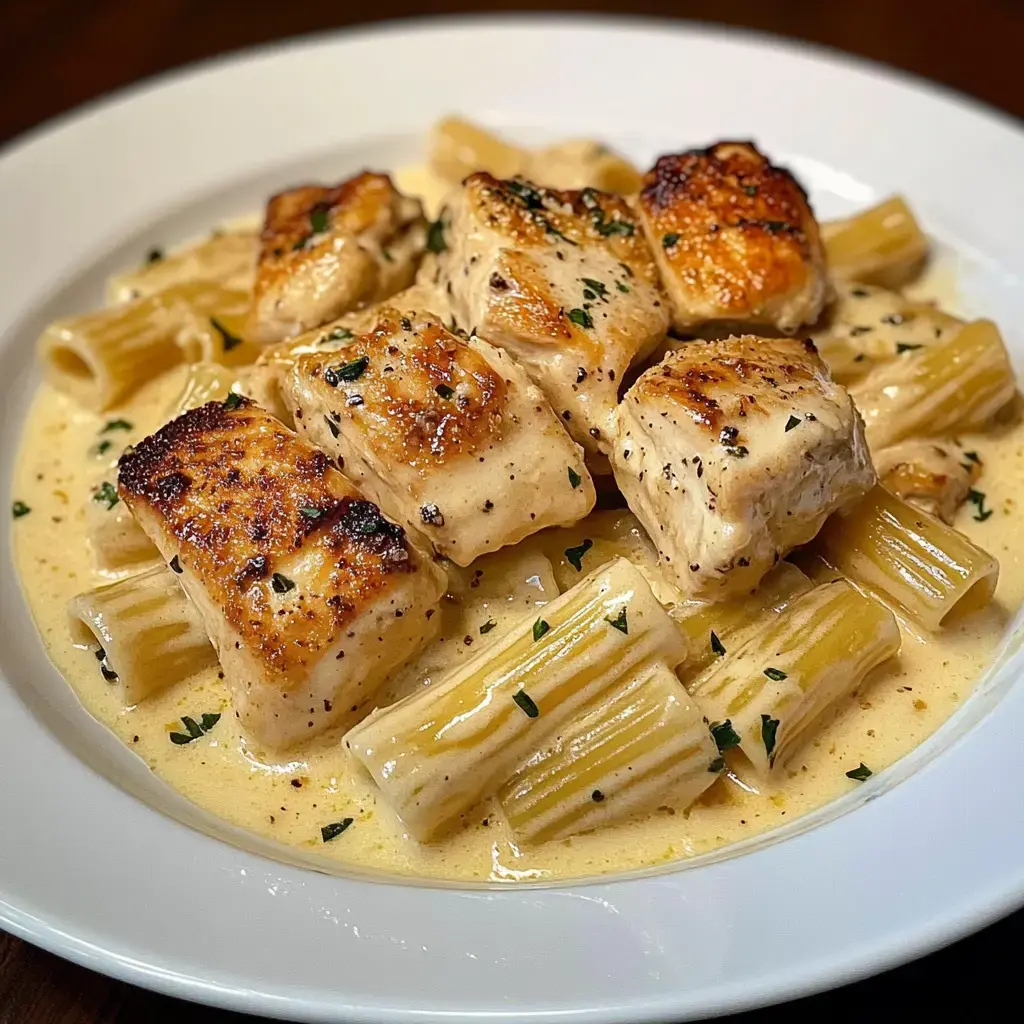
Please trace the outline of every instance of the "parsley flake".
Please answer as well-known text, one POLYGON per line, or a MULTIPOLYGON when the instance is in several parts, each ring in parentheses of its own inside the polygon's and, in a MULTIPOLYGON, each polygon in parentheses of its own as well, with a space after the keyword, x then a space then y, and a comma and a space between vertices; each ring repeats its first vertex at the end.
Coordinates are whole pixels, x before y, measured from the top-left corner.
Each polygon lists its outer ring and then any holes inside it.
POLYGON ((720 753, 724 753, 728 750, 740 746, 741 739, 732 726, 731 720, 727 719, 723 722, 715 722, 710 725, 710 730, 720 753))
POLYGON ((662 241, 663 248, 667 249, 676 245, 681 237, 679 233, 672 232, 674 233, 668 233, 663 236, 662 241))
POLYGON ((326 232, 329 226, 329 209, 322 206, 317 206, 310 212, 310 226, 314 234, 320 234, 326 232))
POLYGON ((967 499, 971 504, 975 505, 976 511, 972 518, 976 521, 983 522, 989 518, 994 512, 994 510, 985 508, 986 497, 985 493, 974 489, 968 491, 967 499))
POLYGON ((585 329, 591 329, 593 326, 593 321, 590 315, 585 309, 579 308, 571 308, 568 313, 569 320, 578 326, 585 329))
POLYGON ((279 594, 284 594, 294 589, 296 585, 294 581, 275 571, 272 576, 271 581, 272 589, 279 594))
POLYGON ((103 439, 90 448, 90 453, 97 457, 103 455, 113 447, 113 442, 108 439, 103 439))
POLYGON ((788 432, 801 424, 801 420, 794 415, 790 415, 785 426, 785 432, 788 432))
POLYGON ((342 382, 351 382, 360 378, 369 365, 369 357, 361 356, 349 362, 336 367, 328 367, 324 373, 324 380, 329 386, 336 387, 342 382))
POLYGON ((316 521, 323 517, 326 513, 326 510, 316 507, 308 506, 300 508, 300 514, 305 518, 312 521, 316 521))
POLYGON ((148 253, 146 259, 146 264, 151 264, 163 260, 164 256, 163 250, 159 248, 153 248, 148 253))
POLYGON ((231 411, 238 409, 243 404, 243 396, 231 391, 226 397, 223 403, 224 410, 231 411))
POLYGON ((540 640, 550 629, 549 623, 541 618, 538 618, 533 625, 532 630, 533 640, 536 641, 540 640))
POLYGON ((119 418, 107 422, 100 431, 101 434, 119 430, 129 431, 133 429, 133 424, 125 419, 119 418))
POLYGON ((455 390, 447 384, 437 384, 434 390, 443 399, 449 400, 455 395, 455 390))
POLYGON ((19 519, 31 512, 31 508, 24 502, 17 500, 12 503, 12 515, 13 519, 19 519))
POLYGON ((726 764, 724 756, 719 756, 710 763, 708 769, 708 773, 719 774, 725 769, 726 764))
POLYGON ((774 667, 769 667, 764 669, 764 675, 775 681, 781 681, 787 679, 787 673, 774 667))
POLYGON ((601 281, 594 279, 584 277, 580 279, 585 286, 595 294, 595 297, 605 298, 607 293, 607 288, 601 281))
POLYGON ((350 329, 343 327, 336 327, 328 334, 319 339, 319 343, 323 343, 327 341, 341 341, 351 339, 354 335, 350 329))
POLYGON ((169 568, 176 574, 181 574, 183 570, 180 564, 179 555, 174 555, 169 563, 169 568))
POLYGON ((578 573, 582 571, 582 560, 587 551, 593 546, 592 540, 588 538, 582 541, 580 545, 565 549, 564 554, 566 558, 578 573))
POLYGON ((340 821, 331 823, 321 827, 322 842, 326 843, 338 837, 350 827, 354 822, 354 818, 350 817, 346 817, 340 821))
POLYGON ((723 656, 726 654, 726 650, 720 639, 713 630, 710 633, 710 645, 713 653, 719 656, 723 656))
POLYGON ((897 343, 896 350, 897 355, 923 348, 923 344, 907 343, 897 343))
POLYGON ((578 488, 582 479, 579 473, 575 471, 573 466, 567 467, 568 473, 568 479, 573 490, 578 488))
POLYGON ((497 627, 497 623, 492 619, 490 619, 479 627, 479 632, 481 635, 485 635, 497 627))
POLYGON ((845 775, 852 780, 860 782, 864 782, 875 773, 862 762, 861 762, 858 767, 846 772, 845 775))
POLYGON ((737 446, 727 446, 725 449, 727 453, 735 457, 740 458, 746 457, 749 453, 749 449, 743 445, 737 446))
POLYGON ((769 767, 773 767, 775 758, 775 753, 777 733, 780 723, 779 719, 773 719, 769 715, 761 714, 762 727, 761 732, 762 738, 769 761, 769 767))
POLYGON ((243 339, 227 330, 227 328, 215 318, 211 316, 210 321, 211 325, 222 338, 224 350, 226 352, 230 351, 242 343, 243 339))
POLYGON ((431 222, 427 230, 426 247, 429 252, 437 254, 446 251, 447 246, 444 234, 444 224, 440 217, 437 221, 431 222))
POLYGON ((532 719, 539 717, 540 712, 538 707, 534 700, 523 690, 521 689, 513 694, 513 699, 528 717, 532 719))
POLYGON ((186 732, 169 732, 169 740, 176 745, 186 745, 201 737, 212 729, 217 724, 221 717, 221 713, 203 713, 199 722, 189 716, 182 716, 180 720, 185 728, 186 732))
POLYGON ((102 503, 106 505, 107 510, 111 510, 120 500, 115 487, 109 481, 105 481, 98 487, 93 495, 93 500, 102 503))
POLYGON ((605 621, 609 623, 614 628, 623 633, 628 635, 627 609, 624 605, 620 610, 617 616, 613 619, 610 617, 605 617, 605 621))

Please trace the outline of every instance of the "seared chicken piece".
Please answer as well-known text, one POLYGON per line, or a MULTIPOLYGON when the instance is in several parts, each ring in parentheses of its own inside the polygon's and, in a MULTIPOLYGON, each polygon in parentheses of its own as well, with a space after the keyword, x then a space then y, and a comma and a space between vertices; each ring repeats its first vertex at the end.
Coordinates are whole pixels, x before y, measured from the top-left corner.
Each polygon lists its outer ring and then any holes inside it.
POLYGON ((789 550, 812 539, 828 515, 868 489, 875 480, 861 421, 846 390, 833 382, 811 342, 746 336, 684 345, 639 377, 619 407, 612 461, 616 480, 632 509, 655 542, 663 566, 688 598, 723 599, 755 588, 762 576, 789 550))
POLYGON ((443 237, 439 239, 435 282, 448 293, 458 325, 511 352, 542 390, 572 436, 590 455, 607 451, 609 422, 626 369, 655 349, 667 330, 668 312, 648 246, 631 209, 622 198, 593 190, 561 191, 540 188, 521 179, 500 181, 485 172, 469 175, 441 213, 443 237))
POLYGON ((225 403, 213 402, 187 412, 148 437, 120 459, 118 491, 197 606, 220 659, 241 723, 261 742, 280 748, 354 719, 390 670, 415 653, 432 636, 434 611, 446 585, 443 572, 414 549, 402 529, 361 496, 326 458, 248 400, 232 394, 225 403))
POLYGON ((482 554, 513 543, 548 526, 575 523, 592 509, 596 495, 580 449, 567 435, 543 395, 508 354, 473 337, 456 338, 433 315, 387 308, 380 310, 373 329, 346 342, 337 350, 300 356, 290 380, 291 403, 298 432, 336 459, 346 475, 391 517, 426 535, 439 553, 464 567, 482 554))
MULTIPOLYGON (((264 348, 254 364, 245 371, 242 392, 294 430, 291 400, 286 394, 292 369, 300 356, 312 352, 334 351, 346 344, 358 333, 369 331, 375 326, 379 305, 348 313, 298 337, 264 348)), ((440 320, 450 319, 450 312, 444 295, 431 286, 416 284, 395 295, 389 304, 401 309, 415 308, 431 310, 440 320)))
POLYGON ((277 194, 267 204, 247 337, 266 344, 290 338, 327 322, 354 308, 390 297, 412 283, 426 243, 426 224, 420 202, 397 192, 387 175, 365 172, 333 188, 308 185, 277 194))
POLYGON ((884 449, 873 457, 880 482, 885 489, 951 525, 959 508, 967 498, 981 471, 981 462, 977 452, 966 450, 957 443, 949 440, 913 438, 884 449))
POLYGON ((671 303, 673 329, 682 333, 711 329, 722 335, 732 329, 770 329, 787 335, 818 318, 829 292, 824 253, 816 222, 804 191, 788 171, 775 167, 749 142, 721 142, 707 149, 662 156, 645 176, 637 204, 671 303))

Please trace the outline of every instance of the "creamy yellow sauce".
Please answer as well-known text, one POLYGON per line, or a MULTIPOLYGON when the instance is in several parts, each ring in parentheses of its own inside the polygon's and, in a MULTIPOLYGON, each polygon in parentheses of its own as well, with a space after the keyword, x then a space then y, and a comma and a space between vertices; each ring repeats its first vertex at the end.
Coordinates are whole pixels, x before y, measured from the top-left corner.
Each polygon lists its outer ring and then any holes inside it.
MULTIPOLYGON (((986 522, 974 522, 968 505, 955 525, 1000 560, 1002 572, 993 604, 936 636, 924 636, 903 623, 903 649, 898 658, 876 670, 798 749, 768 787, 728 772, 688 811, 665 808, 646 819, 530 849, 516 849, 493 805, 486 805, 454 835, 434 845, 422 845, 408 837, 367 780, 348 762, 336 735, 325 737, 282 758, 263 751, 241 732, 229 712, 202 738, 181 747, 170 742, 169 733, 182 730, 181 717, 230 710, 227 688, 215 668, 136 707, 122 707, 116 686, 104 679, 92 649, 71 643, 65 608, 70 597, 111 579, 95 570, 82 511, 102 462, 92 451, 107 420, 124 417, 135 429, 116 438, 119 447, 155 429, 183 380, 180 368, 151 383, 122 407, 96 416, 43 384, 26 422, 14 480, 14 498, 32 509, 13 523, 16 560, 27 601, 52 660, 92 715, 112 729, 154 772, 196 804, 237 825, 323 858, 327 871, 349 867, 414 876, 477 881, 545 880, 629 870, 699 855, 781 826, 859 786, 844 775, 862 762, 878 774, 932 734, 966 700, 1022 599, 1024 544, 1016 502, 1024 490, 1024 428, 969 438, 986 467, 980 484, 994 513, 986 522), (324 843, 320 828, 350 816, 355 822, 337 838, 324 843)), ((443 609, 442 634, 429 650, 384 688, 389 698, 428 683, 482 643, 479 626, 494 620, 496 637, 514 619, 556 596, 558 552, 588 537, 598 542, 588 558, 587 571, 614 552, 638 555, 639 549, 608 526, 616 515, 601 514, 567 530, 549 531, 506 552, 482 559, 456 577, 443 609)), ((405 171, 397 181, 436 204, 439 184, 421 171, 405 171)), ((564 561, 557 575, 566 584, 564 561)))

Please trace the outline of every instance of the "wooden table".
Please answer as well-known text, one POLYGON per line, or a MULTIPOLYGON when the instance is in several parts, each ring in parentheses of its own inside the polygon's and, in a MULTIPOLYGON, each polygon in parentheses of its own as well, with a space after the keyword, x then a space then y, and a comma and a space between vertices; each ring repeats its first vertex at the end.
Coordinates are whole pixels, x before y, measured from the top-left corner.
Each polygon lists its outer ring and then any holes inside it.
MULTIPOLYGON (((286 36, 339 27, 362 20, 336 0, 304 3, 175 0, 0 0, 0 143, 67 108, 138 79, 189 61, 286 36)), ((712 20, 780 33, 849 50, 934 78, 1019 116, 1024 116, 1024 87, 1020 51, 1024 36, 1024 0, 976 0, 955 6, 945 0, 579 0, 553 5, 543 3, 499 4, 491 0, 413 3, 405 0, 379 0, 373 7, 380 16, 399 17, 422 14, 505 9, 613 11, 712 20)), ((965 1011, 968 1020, 1016 997, 1017 950, 1024 946, 1024 911, 951 948, 883 976, 781 1009, 760 1011, 741 1018, 750 1024, 803 1020, 888 1020, 910 1009, 942 1021, 965 1011)), ((243 1021, 241 1016, 185 1006, 88 972, 0 933, 0 1024, 158 1024, 186 1020, 193 1024, 225 1024, 243 1021)))

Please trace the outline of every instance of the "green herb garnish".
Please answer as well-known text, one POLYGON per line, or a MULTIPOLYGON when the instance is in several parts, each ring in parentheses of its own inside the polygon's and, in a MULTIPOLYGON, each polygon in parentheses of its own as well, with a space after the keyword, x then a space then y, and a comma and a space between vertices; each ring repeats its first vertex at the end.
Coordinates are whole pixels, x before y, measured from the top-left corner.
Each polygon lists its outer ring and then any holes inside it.
POLYGON ((497 623, 492 619, 490 619, 479 627, 479 632, 481 635, 485 635, 497 627, 497 623))
POLYGON ((102 503, 106 505, 107 510, 111 510, 120 500, 114 485, 105 480, 97 489, 93 496, 93 500, 102 503))
POLYGON ((329 227, 329 209, 319 205, 310 212, 310 226, 314 234, 320 234, 327 231, 329 227))
POLYGON ((336 387, 342 382, 353 382, 362 376, 369 364, 369 357, 361 356, 349 362, 336 367, 329 367, 324 373, 324 381, 332 387, 336 387))
POLYGON ((294 581, 277 572, 272 574, 271 584, 274 591, 279 594, 285 594, 296 587, 294 581))
POLYGON ((630 288, 625 283, 616 281, 616 285, 617 289, 622 293, 630 293, 630 288))
POLYGON ((668 233, 663 236, 662 241, 663 248, 667 249, 672 247, 677 244, 680 238, 680 233, 668 233))
POLYGON ((896 348, 897 355, 922 348, 923 344, 907 343, 897 343, 896 348))
POLYGON ((968 491, 967 500, 971 503, 975 505, 976 511, 972 518, 976 521, 982 522, 986 520, 993 514, 994 510, 985 508, 986 497, 985 493, 974 489, 968 491))
POLYGON ((785 432, 788 432, 801 424, 801 420, 794 415, 790 415, 785 426, 785 432))
POLYGON ((590 315, 585 309, 579 308, 571 308, 568 313, 569 320, 578 326, 585 329, 589 329, 593 328, 593 321, 590 315))
POLYGON ((720 774, 725 768, 726 764, 724 756, 720 756, 709 764, 708 771, 709 773, 720 774))
POLYGON ((873 775, 872 770, 866 766, 862 761, 858 767, 845 773, 847 777, 854 781, 863 782, 873 775))
POLYGON ((340 430, 337 424, 331 420, 327 415, 324 418, 333 437, 336 438, 339 436, 340 430))
POLYGON ((90 453, 97 457, 103 455, 113 447, 113 442, 108 439, 103 439, 90 448, 90 453))
POLYGON ((580 279, 585 286, 594 293, 594 297, 606 298, 607 288, 602 282, 594 279, 584 277, 580 279))
POLYGON ((300 508, 300 514, 305 518, 312 521, 318 520, 326 514, 326 510, 315 507, 309 506, 300 508))
POLYGON ((211 316, 210 321, 212 326, 222 338, 224 350, 226 352, 230 351, 244 342, 242 338, 233 334, 221 323, 215 318, 211 316))
POLYGON ((720 753, 724 752, 740 745, 741 739, 732 726, 731 720, 727 719, 723 722, 718 722, 710 724, 710 730, 720 753))
POLYGON ((231 411, 235 410, 241 406, 243 402, 243 396, 232 391, 230 391, 223 402, 224 410, 231 411))
POLYGON ((14 519, 18 519, 30 513, 31 509, 28 505, 21 501, 17 500, 12 503, 12 516, 14 519))
POLYGON ((202 713, 200 722, 189 716, 182 716, 180 720, 186 729, 186 733, 176 732, 171 732, 168 737, 175 745, 185 745, 201 737, 215 726, 221 717, 221 713, 202 713))
POLYGON ((354 333, 349 329, 344 327, 335 327, 330 333, 319 339, 319 344, 328 341, 339 341, 351 339, 354 333))
POLYGON ((446 251, 447 247, 444 235, 444 225, 440 217, 437 221, 431 222, 427 230, 426 247, 428 251, 436 254, 446 251))
POLYGON ((614 628, 623 633, 628 635, 627 609, 624 605, 620 610, 617 616, 613 619, 610 617, 605 617, 605 621, 609 623, 614 628))
POLYGON ((170 570, 176 574, 181 574, 183 570, 180 564, 179 557, 180 556, 176 555, 172 557, 169 563, 170 570))
POLYGON ((741 445, 737 446, 728 446, 725 448, 726 452, 735 457, 740 458, 746 457, 749 454, 749 450, 746 446, 741 445))
POLYGON ((565 549, 564 554, 566 558, 569 562, 578 572, 582 571, 582 560, 587 551, 593 546, 593 541, 588 538, 582 541, 580 545, 565 549))
POLYGON ((719 656, 723 656, 726 654, 726 650, 720 639, 713 630, 710 633, 710 645, 713 653, 719 656))
POLYGON ((787 679, 787 673, 776 668, 770 667, 764 669, 764 674, 770 679, 777 681, 781 681, 787 679))
POLYGON ((538 717, 540 713, 537 705, 534 701, 524 690, 521 689, 512 695, 515 702, 529 718, 534 719, 538 717))
POLYGON ((153 248, 148 253, 146 259, 147 264, 151 264, 162 260, 165 256, 161 248, 153 248))
POLYGON ((331 823, 321 827, 322 842, 326 843, 336 838, 349 828, 354 823, 354 818, 347 817, 338 822, 331 823))
POLYGON ((567 467, 568 473, 568 479, 573 490, 578 488, 582 479, 580 475, 576 472, 572 466, 567 467))
POLYGON ((769 761, 769 766, 773 767, 775 758, 776 738, 780 721, 772 718, 768 715, 762 713, 761 717, 762 725, 761 735, 769 761))
POLYGON ((434 390, 443 399, 449 400, 454 396, 455 392, 453 388, 448 385, 442 383, 437 385, 434 390))
POLYGON ((118 418, 107 422, 99 432, 103 434, 119 430, 129 431, 133 429, 133 423, 122 418, 118 418))
POLYGON ((532 628, 533 641, 537 641, 543 637, 550 629, 549 624, 541 618, 538 618, 535 622, 532 628))

